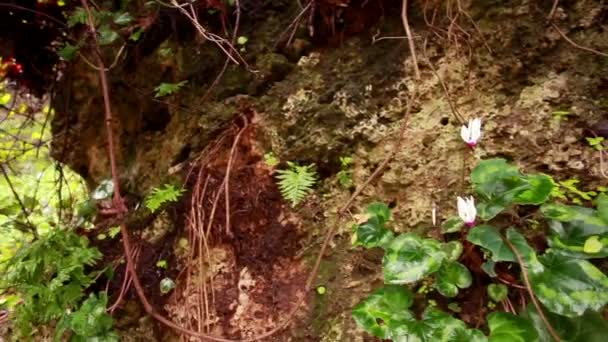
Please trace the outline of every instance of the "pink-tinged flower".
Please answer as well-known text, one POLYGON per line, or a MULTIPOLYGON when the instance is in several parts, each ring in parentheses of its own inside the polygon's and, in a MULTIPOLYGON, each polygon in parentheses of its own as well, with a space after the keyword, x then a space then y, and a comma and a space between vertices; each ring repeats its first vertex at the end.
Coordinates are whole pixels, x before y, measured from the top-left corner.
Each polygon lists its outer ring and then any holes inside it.
POLYGON ((477 143, 481 136, 481 119, 477 118, 469 120, 469 124, 461 126, 461 135, 462 139, 466 142, 469 147, 476 147, 477 143))
POLYGON ((459 196, 457 199, 457 203, 458 215, 465 223, 469 228, 474 226, 477 212, 474 201, 474 197, 463 198, 459 196))

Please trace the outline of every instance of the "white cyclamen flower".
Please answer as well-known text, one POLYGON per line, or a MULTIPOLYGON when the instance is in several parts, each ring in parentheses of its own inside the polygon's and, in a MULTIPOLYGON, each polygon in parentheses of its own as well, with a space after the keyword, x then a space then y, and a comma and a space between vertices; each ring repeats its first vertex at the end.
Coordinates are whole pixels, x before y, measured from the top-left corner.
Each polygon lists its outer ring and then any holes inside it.
POLYGON ((475 220, 477 212, 474 201, 474 197, 463 198, 459 196, 457 199, 457 206, 459 217, 464 221, 467 226, 471 227, 475 224, 475 220))
POLYGON ((477 118, 469 121, 469 125, 463 125, 461 129, 461 136, 464 141, 471 147, 475 147, 477 144, 477 142, 481 136, 481 119, 477 118))

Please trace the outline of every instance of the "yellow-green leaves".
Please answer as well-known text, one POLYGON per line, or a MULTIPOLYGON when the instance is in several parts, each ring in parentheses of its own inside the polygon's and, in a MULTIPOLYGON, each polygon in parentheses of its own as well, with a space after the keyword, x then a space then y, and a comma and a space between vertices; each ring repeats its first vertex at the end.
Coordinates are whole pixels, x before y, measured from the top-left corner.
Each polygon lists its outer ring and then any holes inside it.
POLYGON ((449 298, 454 297, 458 294, 459 289, 468 288, 472 282, 472 277, 470 271, 463 265, 457 262, 450 261, 443 263, 436 276, 436 280, 434 287, 444 296, 449 298))
POLYGON ((182 82, 174 83, 162 83, 155 88, 155 98, 157 98, 175 94, 176 93, 188 82, 186 81, 180 81, 182 82))

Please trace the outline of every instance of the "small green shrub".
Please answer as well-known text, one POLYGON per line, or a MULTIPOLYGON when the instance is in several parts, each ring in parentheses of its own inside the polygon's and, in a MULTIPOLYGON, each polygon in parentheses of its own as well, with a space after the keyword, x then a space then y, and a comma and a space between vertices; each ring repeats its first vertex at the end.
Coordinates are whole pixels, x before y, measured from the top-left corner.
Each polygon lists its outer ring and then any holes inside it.
POLYGON ((101 257, 101 253, 95 248, 89 247, 87 239, 67 230, 56 229, 18 250, 14 257, 4 264, 5 272, 1 279, 1 287, 20 297, 23 303, 15 308, 15 325, 20 336, 27 338, 35 326, 50 324, 63 318, 67 311, 76 311, 86 289, 93 283, 99 272, 89 272, 87 268, 94 265, 101 257))

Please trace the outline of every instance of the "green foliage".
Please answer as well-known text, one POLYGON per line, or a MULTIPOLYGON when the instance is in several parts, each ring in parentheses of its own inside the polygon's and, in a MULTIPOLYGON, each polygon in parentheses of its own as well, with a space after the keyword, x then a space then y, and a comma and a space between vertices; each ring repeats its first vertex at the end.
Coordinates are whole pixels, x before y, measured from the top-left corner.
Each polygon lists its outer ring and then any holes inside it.
POLYGON ((288 169, 282 170, 277 170, 278 185, 283 197, 290 202, 292 207, 294 207, 298 204, 311 192, 313 187, 317 180, 316 172, 314 169, 314 164, 303 166, 298 165, 292 162, 287 162, 288 166, 288 169))
POLYGON ((489 342, 533 342, 538 341, 538 334, 532 323, 528 320, 509 313, 501 312, 494 312, 488 316, 488 324, 491 332, 489 338, 489 342))
POLYGON ((175 94, 176 93, 188 82, 186 81, 180 81, 182 82, 174 83, 162 83, 155 88, 155 98, 157 98, 175 94))
POLYGON ((553 180, 548 176, 540 174, 532 175, 522 175, 516 167, 507 163, 504 159, 497 158, 497 159, 482 160, 471 173, 471 179, 474 188, 481 200, 477 207, 479 215, 483 220, 490 220, 502 211, 514 204, 538 205, 544 203, 549 197, 553 189, 553 180))
POLYGON ((567 120, 570 115, 572 115, 573 114, 569 111, 563 110, 552 111, 553 118, 558 121, 562 120, 567 120))
POLYGON ((458 294, 459 289, 464 289, 469 287, 472 283, 472 277, 470 271, 463 265, 457 262, 450 261, 443 263, 437 274, 436 281, 434 286, 438 291, 442 295, 449 298, 454 297, 458 294))
POLYGON ((460 231, 464 226, 465 224, 463 220, 459 217, 457 216, 453 216, 444 221, 441 226, 441 230, 442 234, 452 233, 460 231))
POLYGON ((100 293, 98 297, 92 294, 87 298, 77 310, 64 316, 57 326, 55 336, 55 340, 60 340, 66 330, 72 331, 72 335, 69 341, 80 342, 94 341, 105 342, 119 342, 118 335, 112 330, 113 319, 106 311, 107 297, 104 293, 100 293))
POLYGON ((487 288, 488 295, 492 301, 496 302, 497 303, 502 301, 507 298, 508 294, 508 287, 502 284, 489 284, 487 288))
MULTIPOLYGON (((471 228, 465 236, 468 241, 482 249, 485 260, 481 268, 492 277, 496 277, 495 264, 521 263, 517 269, 526 271, 533 292, 545 309, 552 323, 563 337, 568 341, 605 339, 606 324, 597 313, 608 304, 608 277, 588 260, 608 257, 608 194, 574 191, 576 182, 565 182, 559 186, 584 200, 595 199, 596 208, 591 208, 548 202, 558 187, 550 177, 540 174, 524 175, 514 166, 501 159, 492 159, 480 162, 470 175, 473 187, 478 196, 478 211, 485 223, 471 228), (494 217, 518 205, 535 206, 540 209, 534 220, 516 221, 518 227, 498 228, 492 224, 494 217), (540 254, 531 246, 522 232, 526 224, 541 227, 543 217, 549 228, 548 242, 551 248, 540 254), (579 317, 590 317, 587 323, 579 317)), ((418 293, 427 294, 430 285, 445 297, 455 297, 460 289, 470 286, 473 280, 468 269, 457 261, 462 252, 462 244, 458 241, 441 242, 431 239, 425 239, 411 233, 395 235, 386 226, 390 216, 389 208, 374 204, 378 211, 370 210, 363 216, 363 222, 354 226, 353 243, 367 248, 380 247, 385 251, 383 262, 384 283, 391 286, 421 282, 418 293)), ((418 340, 422 341, 475 339, 494 341, 548 341, 552 339, 534 309, 518 316, 501 312, 494 312, 487 316, 490 333, 488 337, 473 332, 462 322, 429 306, 419 321, 415 319, 412 313, 402 307, 396 309, 402 316, 390 311, 390 299, 383 299, 384 291, 378 291, 355 308, 353 314, 358 324, 375 336, 400 341, 418 340)), ((492 302, 487 304, 490 308, 507 298, 509 290, 505 285, 490 284, 487 290, 492 302)), ((462 219, 451 216, 442 224, 441 233, 453 233, 463 229, 462 219)), ((501 216, 497 222, 503 227, 506 216, 501 216)))
POLYGON ((604 151, 604 148, 603 143, 605 139, 604 137, 587 137, 585 138, 589 145, 598 151, 604 151))
POLYGON ((174 281, 170 278, 166 277, 168 278, 163 278, 160 282, 159 287, 160 285, 160 291, 162 294, 166 294, 168 293, 176 287, 176 285, 174 281))
POLYGON ((164 204, 170 202, 176 202, 181 196, 185 191, 183 188, 178 189, 172 184, 164 184, 164 189, 162 186, 157 188, 153 188, 151 192, 145 199, 145 206, 152 212, 154 212, 160 208, 164 204))
MULTIPOLYGON (((570 318, 551 313, 545 310, 545 314, 552 327, 556 330, 557 334, 565 341, 604 342, 608 333, 608 322, 599 313, 591 311, 586 311, 582 316, 570 318)), ((529 304, 524 314, 534 325, 538 333, 540 342, 553 342, 554 340, 548 332, 545 324, 532 304, 529 304)))
POLYGON ((543 266, 542 271, 530 271, 530 280, 535 293, 540 301, 546 306, 548 310, 560 315, 570 317, 580 316, 587 310, 600 310, 608 301, 608 277, 587 260, 577 259, 557 253, 550 252, 538 258, 543 266))
POLYGON ((279 164, 281 162, 280 161, 275 155, 272 151, 265 153, 263 157, 264 158, 264 162, 268 167, 273 168, 279 164))
POLYGON ((555 187, 552 193, 553 197, 565 200, 569 200, 573 203, 577 204, 581 204, 585 201, 589 201, 593 199, 599 193, 596 191, 588 191, 580 190, 577 185, 577 184, 581 182, 577 179, 568 179, 564 181, 559 181, 555 187))
POLYGON ((398 341, 487 341, 484 335, 476 329, 468 329, 465 323, 456 319, 445 313, 435 309, 430 308, 425 311, 421 320, 417 320, 415 316, 409 309, 413 303, 413 295, 406 288, 395 285, 388 285, 377 290, 370 296, 353 308, 353 317, 359 326, 376 337, 398 341))
POLYGON ((547 204, 541 207, 541 211, 549 221, 549 226, 552 233, 549 237, 549 244, 554 248, 558 249, 560 253, 583 259, 602 258, 608 256, 608 220, 604 217, 606 212, 604 205, 607 195, 601 194, 598 198, 598 210, 577 206, 571 206, 560 204, 547 204))
POLYGON ((368 206, 366 216, 366 220, 360 224, 355 224, 353 227, 353 237, 352 241, 354 245, 361 246, 368 248, 383 246, 393 239, 394 233, 384 226, 390 220, 391 216, 389 208, 383 203, 376 202, 368 206))
POLYGON ((83 295, 86 288, 93 283, 96 274, 87 271, 85 267, 94 265, 101 257, 99 251, 88 246, 88 241, 72 232, 57 229, 26 246, 22 247, 6 265, 5 273, 2 278, 2 286, 15 292, 24 302, 15 309, 15 323, 23 337, 29 335, 33 326, 46 324, 61 318, 67 310, 76 308, 83 295))
POLYGON ((343 188, 348 189, 354 186, 352 178, 352 171, 350 168, 353 162, 353 158, 348 156, 340 157, 341 170, 336 175, 339 183, 343 188))

